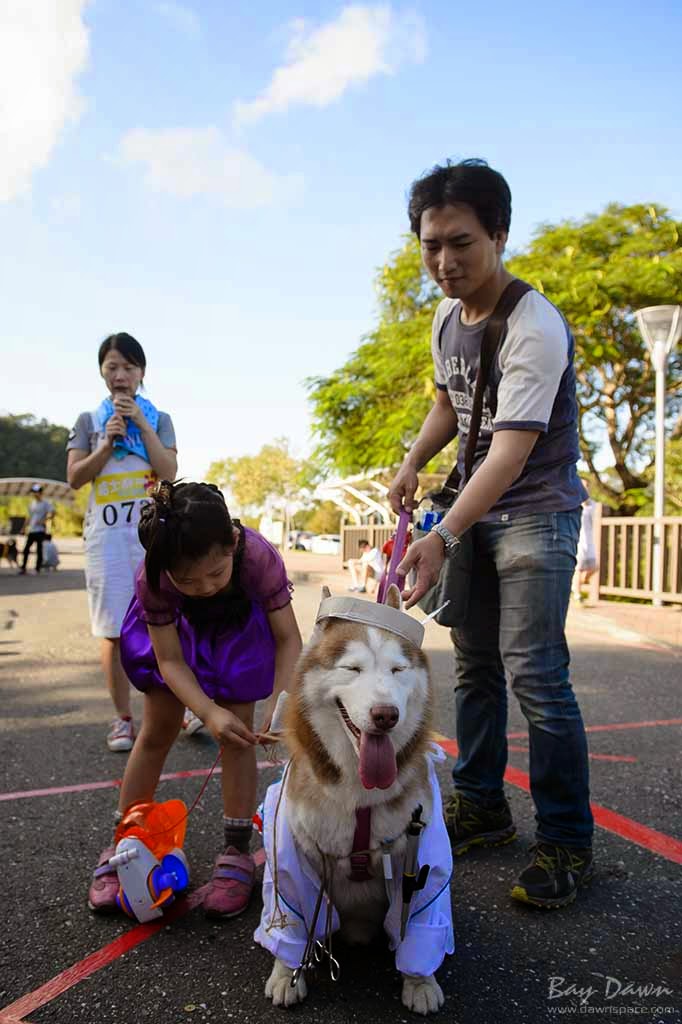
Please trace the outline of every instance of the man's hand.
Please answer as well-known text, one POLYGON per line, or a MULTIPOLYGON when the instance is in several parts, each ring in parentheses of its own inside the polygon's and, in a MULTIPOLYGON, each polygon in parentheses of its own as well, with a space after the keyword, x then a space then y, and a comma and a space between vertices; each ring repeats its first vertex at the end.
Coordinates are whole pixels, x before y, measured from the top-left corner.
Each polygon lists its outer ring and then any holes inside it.
POLYGON ((444 543, 438 534, 430 534, 425 537, 412 543, 409 547, 406 554, 397 569, 398 574, 406 577, 410 570, 416 570, 417 577, 415 586, 410 589, 405 589, 402 594, 405 601, 405 610, 412 607, 437 583, 445 557, 444 543))
POLYGON ((244 749, 257 744, 257 738, 249 729, 236 715, 224 708, 214 706, 205 720, 205 724, 211 734, 220 746, 228 744, 244 749))
POLYGON ((417 505, 414 496, 419 485, 417 472, 409 463, 403 463, 390 487, 388 496, 391 507, 397 515, 403 507, 409 512, 413 512, 417 505))

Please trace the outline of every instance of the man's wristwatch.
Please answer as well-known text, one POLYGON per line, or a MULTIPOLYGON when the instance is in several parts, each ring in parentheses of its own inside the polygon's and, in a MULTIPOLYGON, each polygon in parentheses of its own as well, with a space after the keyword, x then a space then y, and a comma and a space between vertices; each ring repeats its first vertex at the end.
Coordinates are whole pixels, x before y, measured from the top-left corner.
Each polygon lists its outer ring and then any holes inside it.
POLYGON ((461 543, 460 539, 456 536, 441 523, 433 527, 432 532, 437 533, 444 543, 446 555, 450 557, 454 555, 461 543))

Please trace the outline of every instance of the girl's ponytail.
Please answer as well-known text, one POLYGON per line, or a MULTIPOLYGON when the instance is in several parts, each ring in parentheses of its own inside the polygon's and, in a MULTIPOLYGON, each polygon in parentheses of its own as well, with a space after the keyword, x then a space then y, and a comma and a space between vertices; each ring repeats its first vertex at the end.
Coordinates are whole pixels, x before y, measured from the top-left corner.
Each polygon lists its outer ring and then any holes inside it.
POLYGON ((173 545, 171 541, 173 510, 173 494, 174 484, 166 479, 158 483, 151 495, 151 500, 141 508, 138 535, 141 543, 146 552, 145 561, 145 571, 147 582, 153 591, 158 592, 161 572, 167 566, 173 545))

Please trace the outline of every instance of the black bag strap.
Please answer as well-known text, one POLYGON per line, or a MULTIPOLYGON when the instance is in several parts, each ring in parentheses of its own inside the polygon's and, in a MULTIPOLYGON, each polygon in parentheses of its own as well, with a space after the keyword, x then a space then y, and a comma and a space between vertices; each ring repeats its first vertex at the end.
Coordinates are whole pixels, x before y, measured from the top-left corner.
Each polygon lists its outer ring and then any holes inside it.
POLYGON ((509 283, 500 296, 496 305, 487 322, 481 343, 480 360, 476 381, 469 429, 465 451, 465 481, 469 480, 471 476, 481 424, 484 396, 496 354, 500 345, 502 334, 508 319, 523 295, 532 290, 532 286, 521 280, 516 278, 509 283))
MULTIPOLYGON (((488 320, 482 337, 479 367, 475 386, 470 425, 465 452, 465 481, 470 478, 480 431, 484 396, 489 380, 495 357, 500 345, 502 334, 508 319, 523 295, 532 290, 532 286, 516 277, 506 287, 500 296, 488 320)), ((434 500, 440 497, 449 505, 455 500, 460 486, 461 476, 456 462, 441 489, 430 495, 434 500)), ((441 332, 449 320, 452 313, 443 322, 441 332)))

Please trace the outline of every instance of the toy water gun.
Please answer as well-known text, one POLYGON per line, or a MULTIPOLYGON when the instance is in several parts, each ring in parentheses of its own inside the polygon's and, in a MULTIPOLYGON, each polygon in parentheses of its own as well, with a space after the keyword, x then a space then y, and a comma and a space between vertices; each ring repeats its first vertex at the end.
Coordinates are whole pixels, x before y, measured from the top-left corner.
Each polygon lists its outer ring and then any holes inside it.
POLYGON ((182 848, 185 835, 188 812, 183 800, 171 800, 163 803, 149 802, 134 803, 127 810, 117 828, 115 836, 116 851, 108 863, 116 869, 119 883, 118 904, 123 911, 140 922, 146 922, 162 916, 163 910, 173 902, 176 894, 185 890, 189 883, 189 867, 182 848))

